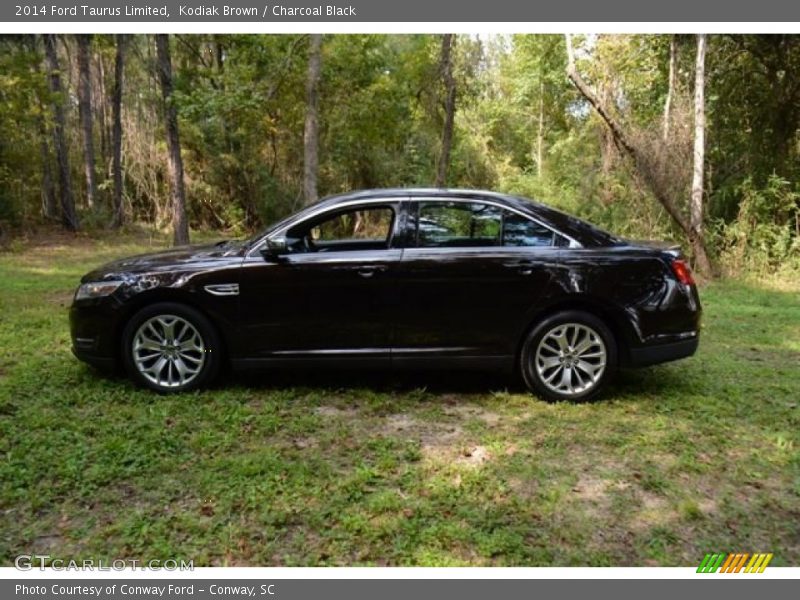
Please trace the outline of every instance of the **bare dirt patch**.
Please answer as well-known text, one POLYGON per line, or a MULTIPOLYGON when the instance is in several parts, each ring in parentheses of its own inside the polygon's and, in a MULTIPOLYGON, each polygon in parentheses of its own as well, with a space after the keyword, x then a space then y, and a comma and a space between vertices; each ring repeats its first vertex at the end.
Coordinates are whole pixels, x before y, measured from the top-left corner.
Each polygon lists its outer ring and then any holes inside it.
POLYGON ((452 406, 448 406, 444 413, 462 419, 477 419, 483 421, 489 425, 495 425, 501 421, 502 416, 498 413, 473 404, 459 404, 452 406))
POLYGON ((381 435, 398 436, 419 442, 421 451, 424 457, 434 460, 455 460, 464 450, 464 444, 461 443, 464 436, 464 429, 457 423, 437 421, 424 421, 405 413, 397 413, 382 418, 378 430, 381 435))
POLYGON ((510 426, 525 421, 531 417, 531 413, 527 411, 520 414, 506 414, 473 404, 458 404, 449 406, 445 410, 445 414, 464 420, 470 420, 472 419, 481 421, 491 428, 497 427, 510 426))
POLYGON ((670 507, 666 499, 655 494, 644 490, 637 490, 636 496, 638 507, 638 511, 632 506, 633 514, 629 523, 629 528, 636 533, 644 532, 656 526, 662 526, 677 523, 680 519, 678 512, 670 507))
POLYGON ((618 483, 609 479, 599 478, 591 474, 586 473, 582 473, 579 477, 577 482, 571 490, 573 499, 586 513, 595 518, 608 517, 611 508, 612 500, 611 493, 612 488, 618 487, 618 483))
POLYGON ((358 415, 358 410, 351 407, 343 407, 345 408, 329 405, 324 405, 315 408, 314 411, 317 415, 328 417, 353 418, 358 415))
POLYGON ((420 429, 420 423, 413 417, 404 413, 399 413, 386 416, 383 421, 382 431, 389 434, 396 434, 402 432, 413 432, 420 429))
POLYGON ((466 447, 456 461, 459 464, 471 467, 477 467, 482 465, 492 459, 492 454, 486 447, 478 445, 479 446, 466 447))

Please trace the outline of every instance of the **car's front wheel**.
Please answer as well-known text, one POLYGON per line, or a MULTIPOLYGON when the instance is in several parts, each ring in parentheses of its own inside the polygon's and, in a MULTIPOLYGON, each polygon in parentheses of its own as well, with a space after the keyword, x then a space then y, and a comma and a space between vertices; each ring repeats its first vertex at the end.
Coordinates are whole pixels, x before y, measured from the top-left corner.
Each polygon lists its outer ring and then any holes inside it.
POLYGON ((520 358, 521 373, 526 384, 531 391, 549 400, 588 400, 599 394, 613 376, 617 366, 617 346, 613 335, 603 321, 591 314, 583 311, 571 310, 557 313, 545 319, 531 330, 523 345, 520 358))
POLYGON ((220 345, 218 336, 208 319, 195 309, 178 303, 157 303, 143 309, 130 320, 123 333, 123 362, 128 373, 137 383, 159 392, 177 392, 190 390, 209 383, 218 372, 220 363, 220 345))

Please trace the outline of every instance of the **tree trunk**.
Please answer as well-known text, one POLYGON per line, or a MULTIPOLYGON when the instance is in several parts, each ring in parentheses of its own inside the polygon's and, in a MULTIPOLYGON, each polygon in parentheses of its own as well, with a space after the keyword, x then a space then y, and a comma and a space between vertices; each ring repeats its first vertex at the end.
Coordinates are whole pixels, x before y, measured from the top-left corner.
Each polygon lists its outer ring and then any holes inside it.
POLYGON ((49 88, 53 98, 53 108, 54 127, 53 132, 58 170, 62 226, 69 231, 76 231, 80 225, 76 214, 68 158, 68 150, 65 135, 66 122, 64 111, 64 97, 61 82, 61 78, 56 46, 56 38, 54 34, 47 34, 43 35, 48 70, 48 78, 49 88))
POLYGON ((78 89, 78 105, 83 141, 83 148, 84 170, 86 181, 86 203, 89 208, 94 207, 97 194, 92 119, 90 60, 90 50, 91 36, 87 34, 76 35, 78 51, 77 55, 79 76, 78 89))
POLYGON ((631 158, 639 175, 658 201, 687 237, 691 246, 697 269, 703 276, 713 276, 713 271, 701 230, 696 230, 680 211, 676 199, 671 196, 666 186, 659 180, 655 169, 645 152, 638 148, 622 126, 598 98, 576 69, 570 34, 566 34, 566 42, 568 58, 567 75, 579 91, 592 106, 607 125, 619 147, 631 158))
POLYGON ((178 124, 177 111, 174 101, 171 59, 169 45, 169 36, 165 34, 155 34, 157 57, 157 68, 164 105, 166 130, 168 147, 168 169, 172 206, 172 217, 175 245, 185 245, 189 243, 189 233, 186 206, 183 169, 178 124))
POLYGON ((445 119, 442 132, 441 147, 435 184, 436 187, 444 187, 447 183, 447 175, 449 167, 452 143, 456 105, 456 84, 453 72, 453 63, 452 52, 455 45, 455 34, 443 34, 442 39, 440 65, 445 91, 445 119))
POLYGON ((318 120, 318 90, 321 73, 321 56, 322 34, 311 34, 306 89, 306 107, 304 137, 304 178, 303 182, 304 200, 306 205, 316 202, 318 198, 317 180, 318 176, 318 145, 319 141, 318 120))
POLYGON ((705 106, 704 102, 705 70, 706 34, 697 34, 697 41, 696 72, 695 70, 694 130, 693 175, 692 180, 690 210, 690 225, 695 234, 701 237, 703 229, 703 193, 705 153, 705 106))
POLYGON ((122 129, 121 116, 124 67, 125 36, 121 34, 116 34, 116 50, 114 68, 114 80, 112 94, 112 167, 113 189, 113 208, 112 227, 119 228, 123 223, 124 218, 123 205, 123 193, 122 168, 121 164, 122 158, 122 129))
POLYGON ((665 144, 668 143, 669 133, 670 135, 671 117, 672 105, 674 96, 676 83, 677 43, 677 35, 672 35, 670 41, 670 56, 669 65, 668 86, 667 95, 665 101, 663 121, 663 140, 665 144))
POLYGON ((52 174, 52 170, 50 150, 48 139, 49 135, 44 117, 40 115, 37 119, 40 138, 40 150, 42 165, 42 208, 43 216, 49 220, 55 220, 57 217, 57 207, 56 192, 52 174))
MULTIPOLYGON (((55 221, 58 217, 58 213, 55 184, 53 179, 52 162, 50 146, 50 138, 51 134, 45 117, 47 108, 38 89, 35 95, 38 109, 38 114, 36 118, 36 123, 39 135, 40 157, 42 165, 42 214, 45 219, 55 221)), ((33 53, 38 52, 36 38, 32 35, 29 39, 30 48, 33 53)), ((37 61, 33 66, 37 79, 41 74, 40 65, 37 61)))
MULTIPOLYGON (((540 81, 539 106, 537 139, 537 154, 536 159, 537 173, 537 177, 541 178, 543 173, 543 153, 544 131, 544 81, 542 78, 540 81)), ((542 77, 542 73, 540 73, 540 78, 542 77)))
POLYGON ((101 161, 104 174, 107 174, 110 154, 109 146, 110 142, 109 128, 107 117, 107 106, 108 98, 105 71, 104 59, 101 53, 96 58, 96 79, 99 89, 94 96, 98 114, 98 118, 100 125, 100 139, 101 161))

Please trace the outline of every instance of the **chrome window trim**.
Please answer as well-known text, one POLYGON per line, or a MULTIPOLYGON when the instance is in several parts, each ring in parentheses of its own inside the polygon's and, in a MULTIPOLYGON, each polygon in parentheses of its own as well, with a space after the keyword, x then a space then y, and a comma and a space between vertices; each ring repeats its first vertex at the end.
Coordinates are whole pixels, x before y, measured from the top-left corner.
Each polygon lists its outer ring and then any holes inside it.
MULTIPOLYGON (((406 196, 399 197, 386 197, 371 199, 360 199, 339 203, 332 206, 321 207, 304 216, 303 218, 289 223, 277 230, 266 235, 262 238, 248 250, 245 258, 249 258, 262 247, 266 244, 266 239, 270 237, 283 235, 290 229, 311 220, 324 213, 337 211, 338 209, 361 205, 384 204, 400 204, 408 199, 406 196)), ((394 213, 393 226, 393 230, 391 233, 391 239, 395 239, 394 238, 399 221, 399 210, 393 209, 394 213)))
MULTIPOLYGON (((418 203, 423 201, 432 202, 452 202, 488 204, 512 212, 547 229, 569 241, 568 248, 583 248, 582 244, 570 236, 527 214, 522 211, 495 200, 480 198, 468 198, 453 196, 392 196, 369 199, 358 199, 318 208, 299 220, 288 223, 278 230, 266 235, 249 249, 245 258, 251 257, 265 245, 267 238, 282 235, 290 229, 322 214, 353 206, 379 204, 400 204, 404 202, 418 203)), ((401 220, 395 214, 394 224, 395 229, 401 220)), ((392 231, 393 239, 397 231, 392 231)), ((560 246, 554 245, 550 247, 558 248, 560 246)))
MULTIPOLYGON (((578 241, 547 224, 515 208, 499 202, 491 200, 454 197, 429 197, 422 196, 409 199, 412 202, 445 202, 478 203, 491 205, 516 214, 527 220, 535 223, 559 236, 563 237, 569 241, 569 248, 582 248, 583 246, 578 241)), ((550 247, 557 248, 562 247, 555 244, 548 246, 521 246, 519 247, 535 248, 533 247, 545 248, 550 247)), ((497 247, 495 246, 486 246, 489 247, 497 247)))

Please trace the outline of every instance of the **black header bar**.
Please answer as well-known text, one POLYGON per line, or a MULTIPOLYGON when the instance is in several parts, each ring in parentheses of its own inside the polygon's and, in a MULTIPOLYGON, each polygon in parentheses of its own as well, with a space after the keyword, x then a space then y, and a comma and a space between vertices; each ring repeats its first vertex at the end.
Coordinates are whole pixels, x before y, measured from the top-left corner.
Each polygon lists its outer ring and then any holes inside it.
POLYGON ((800 22, 800 2, 792 0, 760 0, 756 2, 744 0, 672 0, 668 2, 657 0, 571 0, 567 2, 539 0, 358 0, 321 2, 317 0, 289 0, 283 3, 273 0, 199 0, 195 1, 173 0, 128 1, 100 0, 47 0, 35 1, 14 0, 0 3, 0 23, 61 22, 248 22, 257 24, 281 22, 438 22, 482 23, 499 22, 749 22, 800 22))

